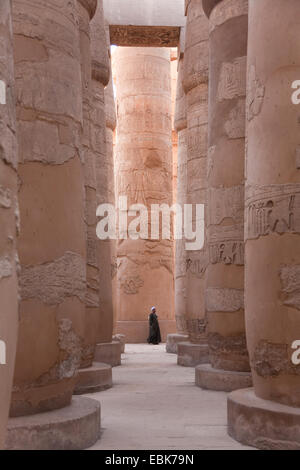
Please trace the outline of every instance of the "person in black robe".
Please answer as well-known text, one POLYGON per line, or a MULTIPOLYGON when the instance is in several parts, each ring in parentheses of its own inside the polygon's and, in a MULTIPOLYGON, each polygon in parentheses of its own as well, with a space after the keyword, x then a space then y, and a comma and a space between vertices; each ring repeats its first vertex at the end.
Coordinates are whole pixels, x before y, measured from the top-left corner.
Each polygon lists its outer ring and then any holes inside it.
POLYGON ((149 316, 149 335, 148 340, 147 340, 149 344, 159 344, 161 341, 161 337, 159 324, 158 319, 156 312, 156 308, 152 306, 151 312, 149 316))

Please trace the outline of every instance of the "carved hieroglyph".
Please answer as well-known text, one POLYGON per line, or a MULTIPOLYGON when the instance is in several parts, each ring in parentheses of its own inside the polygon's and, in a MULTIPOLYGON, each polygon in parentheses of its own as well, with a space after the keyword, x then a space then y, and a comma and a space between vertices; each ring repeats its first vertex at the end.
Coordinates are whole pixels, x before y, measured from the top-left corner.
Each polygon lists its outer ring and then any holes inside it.
MULTIPOLYGON (((173 199, 172 193, 173 181, 171 103, 171 66, 169 49, 141 48, 118 48, 114 54, 118 117, 116 152, 116 196, 128 196, 128 206, 134 203, 144 204, 149 210, 151 204, 166 203, 171 206, 173 199)), ((117 306, 118 332, 122 332, 122 322, 131 322, 132 334, 136 335, 134 321, 145 321, 145 332, 147 336, 147 321, 150 308, 155 304, 161 323, 165 320, 174 320, 173 301, 174 288, 173 283, 173 240, 138 240, 126 239, 118 241, 117 306)), ((136 341, 142 341, 140 337, 136 336, 136 341)))
POLYGON ((239 57, 235 59, 231 62, 223 62, 221 68, 218 89, 218 100, 221 101, 226 100, 230 100, 237 97, 244 97, 246 88, 246 67, 247 59, 244 55, 244 57, 239 57))
POLYGON ((14 83, 13 50, 13 45, 11 17, 11 1, 5 0, 0 3, 0 87, 1 91, 0 118, 1 137, 0 146, 0 297, 1 301, 0 316, 0 340, 5 347, 1 350, 5 357, 1 356, 0 375, 0 449, 4 449, 4 443, 12 386, 16 347, 18 320, 18 292, 17 279, 18 261, 16 243, 18 228, 17 175, 17 165, 18 157, 17 153, 16 122, 14 83))
POLYGON ((300 184, 287 184, 283 185, 273 185, 261 187, 256 187, 252 186, 247 188, 246 195, 246 226, 245 235, 246 239, 252 239, 267 235, 274 233, 282 234, 287 233, 296 233, 300 234, 300 184))
POLYGON ((111 44, 115 45, 129 47, 127 46, 144 47, 148 46, 155 47, 177 47, 180 37, 180 27, 155 26, 119 25, 111 25, 110 30, 111 44))
POLYGON ((284 293, 284 297, 283 301, 284 305, 290 306, 299 310, 300 310, 300 264, 296 264, 298 265, 282 266, 280 273, 280 275, 282 286, 282 292, 284 293))

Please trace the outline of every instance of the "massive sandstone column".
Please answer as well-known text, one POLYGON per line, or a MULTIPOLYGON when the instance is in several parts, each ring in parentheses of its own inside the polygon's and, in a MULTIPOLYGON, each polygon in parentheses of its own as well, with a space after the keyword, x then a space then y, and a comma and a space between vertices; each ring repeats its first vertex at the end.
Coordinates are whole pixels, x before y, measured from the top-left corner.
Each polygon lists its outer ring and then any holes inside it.
POLYGON ((2 0, 0 4, 0 42, 1 46, 0 63, 0 124, 1 132, 0 181, 0 297, 1 301, 0 316, 0 449, 3 449, 11 396, 17 338, 18 318, 18 283, 17 278, 18 262, 16 246, 16 240, 18 229, 17 174, 17 164, 18 160, 17 151, 14 82, 13 48, 12 41, 11 6, 10 0, 2 0))
MULTIPOLYGON (((174 126, 178 136, 177 173, 177 177, 176 202, 183 208, 186 201, 187 187, 187 128, 186 105, 186 98, 183 86, 184 56, 179 60, 178 67, 177 89, 174 121, 174 126)), ((177 333, 168 335, 166 348, 167 352, 177 354, 178 348, 178 342, 186 341, 188 338, 187 332, 186 311, 186 263, 185 240, 181 239, 175 241, 175 283, 174 287, 175 293, 175 317, 177 333)))
POLYGON ((75 398, 70 405, 78 368, 80 366, 84 335, 86 287, 86 233, 84 220, 85 206, 83 159, 81 143, 82 113, 81 53, 86 54, 86 50, 80 51, 79 19, 93 15, 97 1, 80 1, 58 2, 54 0, 13 0, 13 10, 19 144, 19 195, 21 219, 21 229, 18 247, 21 264, 20 287, 20 324, 11 412, 13 417, 24 416, 28 418, 13 418, 9 426, 8 448, 76 448, 85 447, 95 441, 99 435, 99 405, 92 400, 75 398), (72 417, 71 421, 61 409, 67 406, 72 417), (79 427, 80 433, 72 431, 74 425, 79 427), (42 413, 32 419, 29 415, 42 413), (34 431, 38 422, 39 432, 34 431))
POLYGON ((247 339, 255 389, 242 390, 231 394, 229 401, 229 433, 242 442, 262 448, 281 449, 300 449, 300 366, 299 362, 300 330, 300 172, 299 151, 300 145, 299 122, 299 105, 292 104, 293 82, 300 79, 300 44, 296 39, 299 35, 300 3, 296 0, 260 0, 249 0, 249 32, 247 110, 248 140, 246 166, 246 214, 245 243, 246 274, 245 297, 247 339))
POLYGON ((90 26, 90 18, 86 9, 79 9, 79 16, 81 59, 82 91, 83 103, 83 124, 81 140, 81 150, 84 163, 85 189, 85 210, 87 265, 87 281, 85 327, 84 342, 78 380, 75 389, 76 394, 97 392, 112 387, 112 375, 111 366, 93 362, 95 354, 95 348, 98 341, 97 333, 105 319, 101 318, 100 309, 100 295, 101 289, 99 267, 101 263, 97 253, 98 242, 96 231, 97 188, 96 165, 98 143, 101 150, 105 152, 105 143, 101 145, 97 140, 98 124, 102 126, 105 116, 103 108, 101 114, 94 113, 98 97, 93 95, 95 88, 92 81, 99 80, 101 89, 108 83, 110 70, 107 46, 106 42, 102 0, 98 1, 97 10, 90 26))
MULTIPOLYGON (((116 156, 117 196, 128 196, 128 208, 133 204, 144 204, 148 209, 149 215, 151 204, 166 204, 172 207, 172 144, 170 50, 161 48, 119 48, 116 52, 116 78, 118 117, 118 130, 116 156)), ((148 331, 148 316, 153 305, 157 307, 163 339, 165 339, 167 333, 175 331, 173 304, 174 289, 173 284, 173 240, 162 240, 160 235, 158 240, 150 240, 150 232, 148 238, 135 240, 129 238, 118 241, 118 317, 117 332, 125 333, 127 342, 146 342, 148 331)), ((129 223, 134 219, 129 216, 129 223)))
MULTIPOLYGON (((173 175, 173 189, 172 187, 173 195, 173 202, 176 203, 177 197, 177 166, 178 144, 178 136, 177 132, 175 128, 175 114, 176 104, 177 88, 178 66, 178 61, 177 59, 178 53, 177 49, 171 48, 171 87, 172 109, 171 113, 172 119, 172 149, 173 171, 172 169, 173 175)), ((175 243, 174 245, 174 251, 175 249, 175 243)))
MULTIPOLYGON (((107 202, 111 204, 115 205, 115 185, 114 162, 114 142, 116 126, 116 111, 114 95, 112 73, 111 73, 109 82, 105 89, 104 97, 105 101, 106 127, 105 136, 106 152, 107 158, 106 162, 107 168, 107 183, 108 197, 107 202)), ((112 284, 112 301, 113 299, 112 308, 113 312, 112 325, 112 331, 115 331, 116 323, 117 319, 116 314, 117 276, 117 264, 116 251, 117 247, 116 240, 110 240, 111 269, 110 272, 112 284)))
MULTIPOLYGON (((81 362, 81 367, 86 368, 92 366, 96 343, 95 334, 95 326, 98 326, 99 308, 99 265, 96 253, 97 248, 96 225, 96 206, 97 208, 96 193, 95 162, 96 157, 93 151, 92 130, 91 116, 94 99, 92 92, 92 76, 90 20, 87 10, 80 8, 79 13, 79 35, 81 55, 82 98, 83 122, 81 138, 81 154, 84 164, 85 207, 86 250, 87 252, 86 265, 87 275, 86 308, 84 329, 85 333, 81 362)), ((99 50, 106 49, 105 45, 99 41, 99 50)), ((104 26, 102 18, 102 28, 104 26)), ((97 8, 99 11, 99 4, 97 8)))
MULTIPOLYGON (((201 204, 206 208, 206 197, 207 179, 206 174, 207 152, 208 116, 208 21, 203 11, 201 0, 193 0, 187 3, 187 18, 183 84, 186 95, 187 107, 187 185, 186 204, 201 204)), ((186 315, 189 343, 181 343, 178 348, 178 365, 193 366, 208 362, 208 351, 206 331, 207 323, 205 312, 205 275, 208 262, 208 248, 206 240, 202 249, 186 251, 186 315)), ((193 222, 195 223, 195 206, 194 208, 193 222)))
MULTIPOLYGON (((110 40, 106 25, 99 30, 99 22, 96 17, 92 24, 93 32, 94 30, 92 44, 94 57, 93 64, 93 127, 92 134, 93 150, 96 154, 97 207, 101 204, 114 204, 114 188, 113 157, 107 123, 110 122, 110 126, 114 128, 113 108, 114 104, 110 102, 108 98, 111 92, 107 91, 107 107, 105 101, 105 87, 111 79, 110 68, 111 70, 110 55, 107 48, 110 47, 110 40), (100 39, 106 42, 106 60, 108 61, 109 71, 108 77, 105 77, 105 84, 103 78, 103 66, 100 66, 101 62, 100 58, 99 43, 100 39)), ((96 331, 97 335, 97 344, 95 354, 96 361, 110 364, 112 366, 117 366, 121 364, 121 345, 117 342, 112 341, 113 329, 113 311, 114 305, 113 300, 112 277, 112 253, 113 241, 109 240, 103 240, 97 239, 97 253, 99 266, 100 308, 100 321, 96 331)))
POLYGON ((200 386, 211 389, 228 391, 251 385, 250 369, 245 334, 244 303, 244 165, 245 155, 245 113, 248 0, 223 0, 217 1, 203 0, 203 5, 209 17, 210 75, 209 85, 210 89, 209 113, 208 186, 208 226, 209 264, 207 270, 206 306, 209 324, 209 345, 211 366, 200 366, 196 372, 196 383, 200 386))

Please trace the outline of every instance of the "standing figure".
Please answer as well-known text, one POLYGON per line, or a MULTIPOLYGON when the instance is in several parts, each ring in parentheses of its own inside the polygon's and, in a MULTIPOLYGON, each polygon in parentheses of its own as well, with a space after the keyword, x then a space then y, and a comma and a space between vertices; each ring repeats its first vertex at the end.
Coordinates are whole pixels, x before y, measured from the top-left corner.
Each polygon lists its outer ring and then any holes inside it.
POLYGON ((159 326, 158 317, 156 314, 156 308, 152 306, 151 312, 149 316, 149 335, 148 340, 147 340, 149 344, 159 344, 161 341, 160 327, 159 326))

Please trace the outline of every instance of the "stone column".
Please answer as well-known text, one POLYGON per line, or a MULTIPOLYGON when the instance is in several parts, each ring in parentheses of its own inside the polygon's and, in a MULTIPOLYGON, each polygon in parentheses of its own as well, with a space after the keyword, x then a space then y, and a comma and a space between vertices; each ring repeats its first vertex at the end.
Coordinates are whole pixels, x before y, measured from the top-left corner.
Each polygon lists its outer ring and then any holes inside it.
POLYGON ((247 444, 266 449, 300 449, 300 366, 299 362, 300 336, 300 250, 300 174, 299 153, 300 145, 299 122, 299 105, 293 104, 291 98, 295 90, 291 85, 300 78, 300 44, 296 39, 299 35, 300 3, 296 0, 263 0, 259 2, 249 0, 249 39, 248 62, 247 116, 246 203, 245 251, 246 269, 245 299, 247 339, 253 376, 254 388, 232 393, 229 398, 229 432, 236 439, 247 444))
MULTIPOLYGON (((97 207, 96 194, 95 162, 96 158, 93 151, 91 135, 91 117, 93 101, 92 88, 91 38, 90 29, 90 16, 85 8, 79 7, 79 36, 81 57, 82 97, 83 123, 81 137, 81 154, 84 164, 85 210, 86 250, 87 254, 86 263, 86 277, 87 281, 86 302, 86 309, 84 331, 84 341, 81 362, 81 368, 89 368, 92 364, 95 351, 96 340, 95 335, 95 326, 98 326, 99 308, 99 272, 98 259, 96 255, 97 249, 96 222, 96 209, 97 207)), ((105 48, 106 43, 102 44, 99 41, 99 48, 105 48)), ((97 8, 99 11, 99 4, 97 8)))
POLYGON ((16 122, 14 84, 14 72, 11 15, 11 0, 3 0, 0 4, 0 42, 1 46, 0 63, 0 116, 1 138, 0 175, 0 295, 1 303, 0 320, 0 446, 3 450, 11 396, 17 339, 18 317, 18 283, 17 278, 18 262, 16 246, 16 241, 19 223, 18 216, 17 187, 17 161, 18 163, 16 132, 16 122))
MULTIPOLYGON (((178 71, 177 86, 176 103, 174 121, 174 126, 178 136, 177 173, 177 191, 176 201, 182 208, 186 202, 187 186, 187 128, 186 105, 186 98, 183 86, 184 56, 178 61, 178 71)), ((178 343, 184 341, 188 340, 186 317, 186 263, 185 240, 175 240, 175 317, 177 333, 168 335, 166 349, 167 352, 177 354, 178 348, 178 343)))
POLYGON ((81 359, 84 334, 86 287, 86 233, 84 220, 85 206, 83 158, 81 146, 82 110, 81 60, 78 24, 80 18, 94 13, 96 1, 79 1, 59 2, 52 0, 13 0, 14 36, 19 144, 19 194, 21 221, 21 231, 18 245, 21 264, 20 287, 20 323, 11 411, 11 416, 23 418, 13 418, 10 422, 8 432, 8 447, 37 449, 84 448, 97 440, 99 433, 99 404, 91 400, 76 398, 70 403, 81 359), (69 406, 71 421, 61 408, 69 406), (40 412, 36 418, 29 416, 40 412), (71 429, 75 424, 77 433, 71 429), (40 432, 35 432, 37 425, 40 432))
MULTIPOLYGON (((106 144, 107 160, 108 182, 109 182, 108 189, 108 202, 114 206, 116 201, 115 194, 115 183, 114 160, 115 136, 117 120, 113 84, 113 78, 111 73, 110 81, 105 89, 105 101, 106 123, 106 144)), ((111 269, 112 295, 112 300, 113 320, 112 324, 113 336, 113 342, 117 342, 121 343, 121 353, 125 353, 125 345, 126 339, 124 334, 115 334, 117 325, 117 240, 110 240, 111 269)))
MULTIPOLYGON (((117 196, 128 196, 128 209, 133 203, 146 205, 149 215, 151 204, 166 204, 172 207, 172 144, 170 50, 162 48, 119 48, 116 52, 116 81, 118 117, 116 160, 117 188, 117 196)), ((153 305, 157 307, 163 341, 168 333, 176 332, 173 307, 174 300, 173 257, 173 240, 162 240, 161 230, 158 239, 153 241, 150 232, 145 240, 140 239, 134 240, 129 238, 118 241, 118 315, 117 332, 126 334, 127 342, 146 342, 148 334, 148 316, 153 305)), ((129 217, 129 224, 134 218, 129 217)), ((123 215, 129 215, 124 210, 123 215)))
MULTIPOLYGON (((79 375, 74 394, 99 392, 112 386, 112 370, 110 365, 97 362, 93 362, 95 354, 96 345, 101 338, 97 337, 102 323, 106 321, 100 314, 100 304, 101 288, 99 267, 102 261, 98 255, 98 241, 96 233, 97 186, 96 165, 98 146, 97 134, 98 130, 98 118, 100 127, 106 117, 102 108, 102 116, 94 113, 98 95, 93 92, 98 88, 92 84, 94 80, 99 81, 103 91, 104 86, 108 83, 110 70, 109 63, 108 51, 106 42, 102 0, 100 0, 90 28, 90 18, 86 9, 80 9, 80 24, 81 67, 82 81, 83 113, 82 146, 81 150, 84 161, 85 189, 85 213, 87 260, 87 283, 85 329, 84 344, 79 375)), ((105 143, 100 142, 100 151, 105 152, 105 143)))
MULTIPOLYGON (((100 16, 92 22, 93 79, 93 113, 92 144, 96 157, 97 206, 101 204, 114 203, 114 193, 113 154, 110 148, 106 146, 107 134, 107 128, 106 123, 109 119, 106 114, 109 108, 105 106, 105 87, 108 83, 110 79, 110 51, 108 51, 108 46, 110 49, 110 40, 104 20, 102 8, 101 15, 101 28, 100 25, 100 16), (108 67, 108 75, 103 76, 103 53, 108 67), (100 41, 105 41, 106 48, 101 50, 99 48, 100 41)), ((104 240, 97 239, 97 254, 99 266, 99 270, 100 320, 96 331, 97 343, 95 354, 95 361, 109 364, 112 366, 117 366, 121 364, 121 346, 118 342, 112 341, 113 329, 113 301, 112 278, 111 274, 112 268, 112 241, 108 239, 104 240)))
POLYGON ((210 79, 208 165, 208 226, 209 264, 207 270, 206 306, 209 324, 209 345, 211 366, 200 366, 196 372, 196 384, 209 389, 229 391, 251 385, 250 367, 246 344, 244 310, 244 167, 245 151, 245 112, 248 6, 247 0, 223 0, 217 1, 203 0, 203 5, 209 17, 210 79))
MULTIPOLYGON (((115 206, 115 185, 114 162, 114 139, 116 127, 116 111, 114 94, 112 73, 111 73, 109 82, 105 89, 105 103, 106 125, 105 137, 107 161, 106 162, 107 166, 108 194, 107 202, 115 206)), ((110 240, 111 270, 110 270, 112 285, 112 308, 113 312, 112 319, 112 331, 115 331, 117 319, 116 311, 117 281, 117 265, 116 240, 110 240)))
MULTIPOLYGON (((202 204, 206 208, 206 177, 208 118, 208 21, 203 11, 201 0, 193 0, 187 3, 187 18, 183 86, 186 94, 187 108, 187 183, 186 204, 193 204, 195 210, 195 204, 202 204)), ((189 342, 181 343, 178 348, 178 364, 186 366, 194 366, 208 362, 208 349, 206 331, 207 322, 205 312, 205 274, 208 262, 208 251, 206 242, 202 249, 192 250, 186 250, 185 254, 186 262, 186 317, 189 342)), ((192 218, 195 224, 195 212, 192 218)))
MULTIPOLYGON (((178 66, 178 54, 177 49, 173 48, 171 50, 171 88, 172 106, 172 110, 171 114, 172 116, 172 149, 173 171, 173 203, 176 203, 177 197, 177 166, 178 144, 178 134, 175 128, 175 114, 176 104, 177 88, 178 66)), ((175 243, 174 245, 174 251, 175 249, 175 243)))

